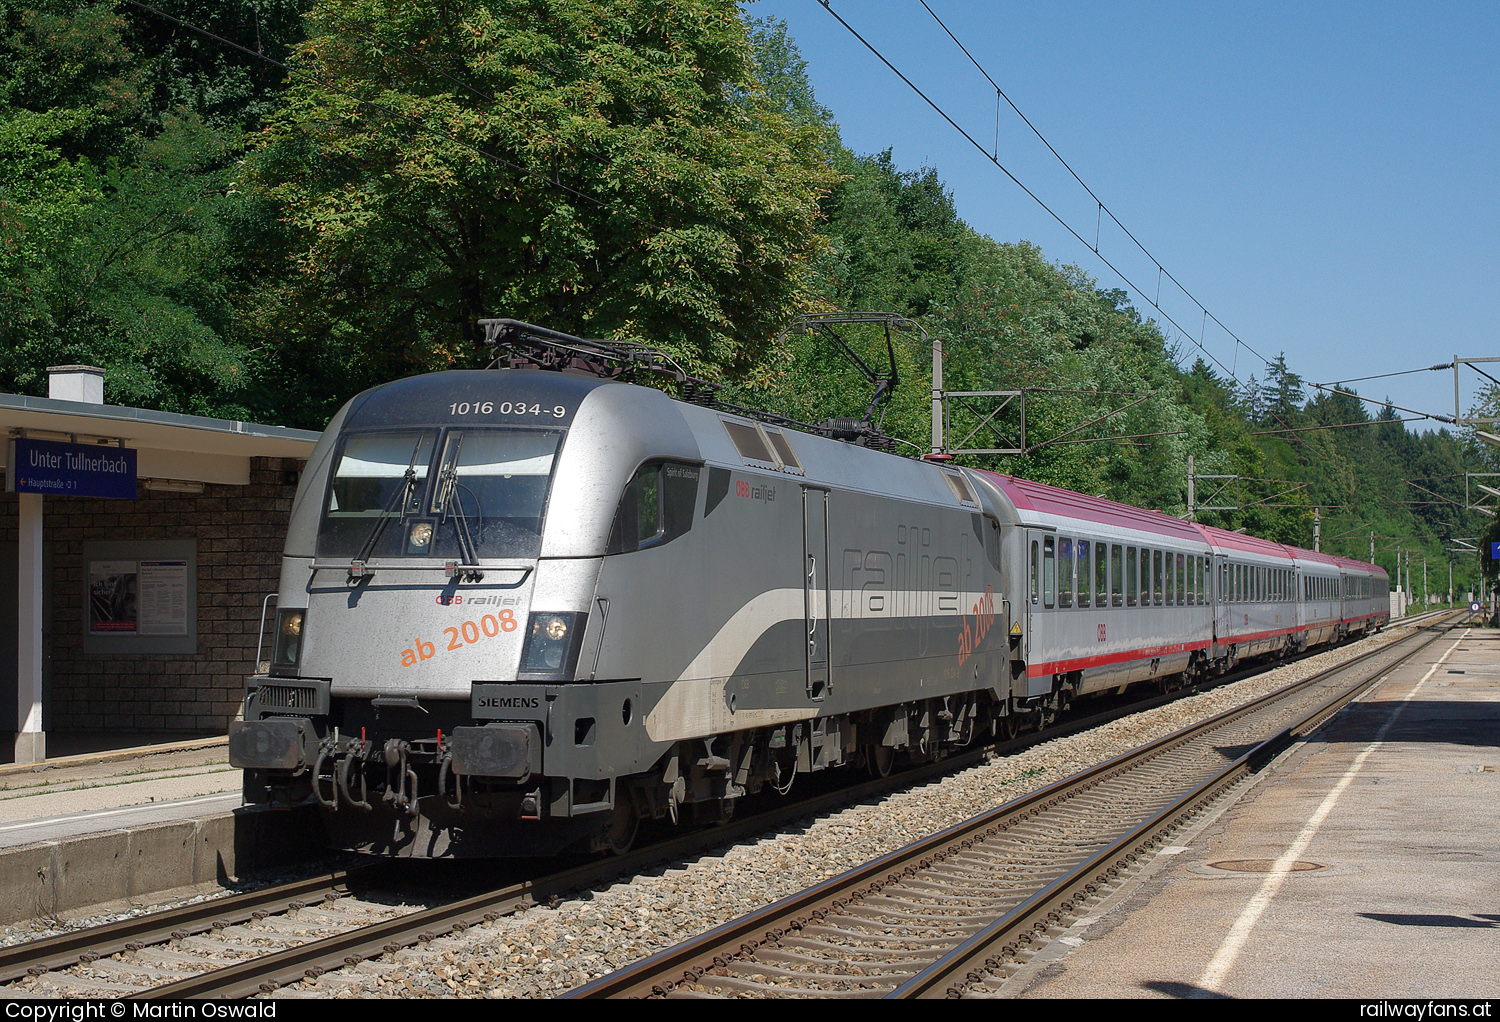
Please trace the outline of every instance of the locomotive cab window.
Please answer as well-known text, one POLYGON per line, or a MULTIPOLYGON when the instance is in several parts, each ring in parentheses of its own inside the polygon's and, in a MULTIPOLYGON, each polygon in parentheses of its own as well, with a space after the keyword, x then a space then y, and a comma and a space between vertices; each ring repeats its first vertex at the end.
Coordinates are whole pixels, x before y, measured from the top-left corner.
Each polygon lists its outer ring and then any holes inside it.
POLYGON ((436 432, 351 434, 345 439, 332 475, 317 545, 320 556, 413 557, 460 557, 468 564, 478 557, 537 557, 552 474, 563 433, 555 430, 467 429, 447 431, 440 439, 436 432), (433 466, 433 452, 441 451, 433 466))
POLYGON ((606 554, 628 553, 666 543, 689 531, 692 525, 701 470, 699 466, 667 461, 657 461, 644 464, 627 484, 613 522, 606 554))

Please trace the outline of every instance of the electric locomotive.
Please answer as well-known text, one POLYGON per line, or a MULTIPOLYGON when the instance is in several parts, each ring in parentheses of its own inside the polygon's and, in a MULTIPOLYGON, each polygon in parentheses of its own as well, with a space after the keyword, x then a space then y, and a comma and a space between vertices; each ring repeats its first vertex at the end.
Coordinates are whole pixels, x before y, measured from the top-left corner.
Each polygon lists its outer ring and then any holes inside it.
POLYGON ((249 680, 243 720, 231 729, 231 762, 244 768, 247 800, 319 803, 336 844, 390 855, 538 854, 578 843, 623 849, 641 817, 723 818, 745 792, 789 786, 796 774, 857 762, 885 772, 900 752, 924 757, 987 734, 1011 673, 1000 523, 962 473, 667 397, 659 390, 587 375, 531 369, 438 372, 377 387, 354 398, 333 418, 309 461, 294 502, 280 585, 269 672, 249 680))

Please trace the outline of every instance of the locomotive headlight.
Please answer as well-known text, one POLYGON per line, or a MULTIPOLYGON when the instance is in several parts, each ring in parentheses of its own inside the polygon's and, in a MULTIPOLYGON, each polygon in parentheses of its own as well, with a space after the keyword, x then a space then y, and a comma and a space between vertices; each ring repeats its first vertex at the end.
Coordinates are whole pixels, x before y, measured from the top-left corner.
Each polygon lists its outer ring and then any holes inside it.
POLYGON ((419 522, 412 527, 409 536, 410 546, 414 549, 425 549, 431 541, 433 533, 433 525, 429 522, 419 522))
POLYGON ((278 612, 277 625, 270 666, 274 669, 295 670, 299 664, 306 613, 304 609, 283 609, 278 612))
POLYGON ((519 677, 523 680, 572 680, 578 660, 586 614, 572 612, 547 612, 530 614, 519 666, 519 677))

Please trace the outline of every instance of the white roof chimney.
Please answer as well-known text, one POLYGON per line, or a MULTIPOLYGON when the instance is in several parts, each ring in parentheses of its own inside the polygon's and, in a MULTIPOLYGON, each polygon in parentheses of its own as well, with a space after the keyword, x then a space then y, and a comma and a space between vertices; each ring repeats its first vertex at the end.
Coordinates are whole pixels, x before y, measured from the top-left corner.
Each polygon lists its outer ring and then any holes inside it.
POLYGON ((103 404, 103 384, 104 370, 97 367, 77 365, 48 366, 49 382, 48 398, 84 403, 103 404))

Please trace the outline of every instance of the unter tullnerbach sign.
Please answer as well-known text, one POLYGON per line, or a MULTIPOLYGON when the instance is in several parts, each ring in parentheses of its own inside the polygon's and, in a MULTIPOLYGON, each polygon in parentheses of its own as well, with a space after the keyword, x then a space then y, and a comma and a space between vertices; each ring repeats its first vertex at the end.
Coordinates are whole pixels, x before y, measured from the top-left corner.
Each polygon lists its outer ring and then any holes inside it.
POLYGON ((11 441, 7 465, 7 491, 65 496, 134 499, 137 494, 137 450, 116 447, 96 446, 64 442, 17 438, 11 441))

